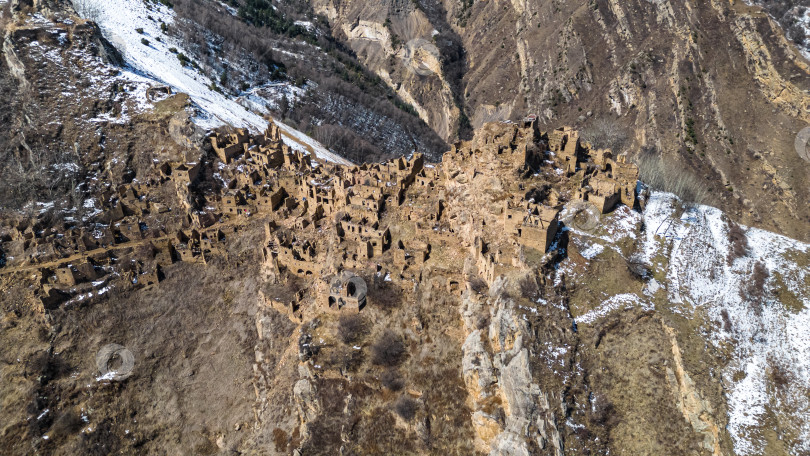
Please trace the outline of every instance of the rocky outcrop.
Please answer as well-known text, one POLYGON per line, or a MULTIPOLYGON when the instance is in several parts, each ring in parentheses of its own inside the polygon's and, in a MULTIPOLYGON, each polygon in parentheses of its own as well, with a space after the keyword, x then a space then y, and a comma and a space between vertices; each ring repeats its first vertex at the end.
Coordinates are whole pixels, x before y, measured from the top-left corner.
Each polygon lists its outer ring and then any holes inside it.
POLYGON ((562 441, 549 402, 548 394, 542 391, 532 375, 529 358, 530 347, 524 346, 529 327, 517 313, 515 302, 507 297, 504 291, 507 279, 501 277, 496 280, 488 297, 478 296, 469 288, 462 297, 462 315, 469 334, 462 348, 463 355, 462 370, 467 390, 476 410, 473 415, 472 422, 477 435, 479 448, 493 456, 520 455, 535 454, 536 449, 543 449, 559 456, 563 454, 562 441), (481 329, 475 329, 481 315, 488 310, 492 318, 485 332, 481 329))
POLYGON ((314 0, 316 11, 328 11, 333 30, 373 22, 376 51, 368 51, 367 39, 348 33, 346 40, 361 56, 361 61, 394 88, 442 138, 454 138, 468 119, 474 129, 490 121, 519 119, 532 112, 547 125, 570 124, 596 132, 606 122, 630 138, 619 146, 635 155, 644 150, 663 154, 670 164, 709 182, 713 203, 743 222, 807 240, 806 222, 810 208, 797 202, 810 199, 807 174, 790 171, 798 160, 792 140, 808 121, 810 79, 805 59, 785 37, 779 25, 757 8, 738 2, 713 1, 694 6, 666 1, 595 1, 585 5, 543 1, 478 2, 422 1, 416 7, 392 1, 344 3, 314 0), (433 64, 419 63, 428 75, 420 75, 406 55, 412 39, 435 44, 439 53, 433 64), (773 198, 758 198, 763 188, 774 194, 773 198), (385 43, 386 30, 392 45, 385 43))
POLYGON ((385 3, 365 4, 361 2, 341 3, 330 0, 316 0, 312 2, 315 11, 328 17, 337 36, 342 36, 364 65, 376 74, 416 111, 420 117, 443 139, 450 140, 455 137, 460 111, 456 105, 457 94, 453 88, 453 81, 448 80, 444 65, 446 58, 437 45, 438 26, 416 4, 398 5, 394 8, 385 3))
POLYGON ((696 432, 704 435, 703 447, 711 452, 715 456, 722 455, 720 444, 720 429, 712 418, 714 414, 711 404, 702 398, 696 389, 695 383, 684 369, 680 350, 677 340, 675 331, 662 322, 664 330, 671 340, 674 369, 667 367, 667 377, 676 399, 677 406, 682 412, 685 418, 696 432))
POLYGON ((295 401, 300 422, 302 426, 309 422, 313 422, 320 412, 320 406, 313 386, 309 379, 302 379, 295 383, 293 390, 293 394, 295 401))
POLYGON ((21 92, 26 93, 30 90, 30 84, 25 75, 25 68, 17 55, 9 35, 6 36, 3 42, 3 54, 7 66, 11 75, 17 82, 21 92))

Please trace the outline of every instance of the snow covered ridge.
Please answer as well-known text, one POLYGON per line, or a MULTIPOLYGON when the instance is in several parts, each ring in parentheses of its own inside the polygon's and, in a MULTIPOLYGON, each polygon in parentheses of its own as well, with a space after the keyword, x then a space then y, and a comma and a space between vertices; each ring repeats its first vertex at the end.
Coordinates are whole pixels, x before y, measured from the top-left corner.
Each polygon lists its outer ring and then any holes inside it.
MULTIPOLYGON (((776 416, 780 429, 790 430, 790 435, 784 438, 791 454, 810 451, 810 245, 765 230, 741 227, 744 242, 730 240, 730 231, 737 229, 720 210, 706 206, 684 206, 673 194, 652 193, 642 217, 622 206, 605 218, 608 235, 596 235, 570 230, 588 261, 610 249, 617 251, 621 238, 638 235, 635 254, 651 269, 652 278, 640 294, 624 293, 608 297, 596 308, 576 318, 577 325, 589 325, 617 310, 632 306, 650 310, 662 305, 668 308, 658 310, 679 314, 688 319, 700 318, 703 334, 712 350, 721 353, 732 346, 731 359, 715 373, 721 377, 729 412, 727 428, 733 440, 737 455, 757 455, 766 453, 762 433, 776 416)), ((560 267, 564 269, 572 267, 564 261, 560 267)))
POLYGON ((734 348, 733 358, 722 374, 726 386, 729 411, 729 429, 738 455, 764 454, 765 444, 760 433, 767 415, 779 412, 795 429, 796 451, 810 451, 810 316, 810 245, 755 228, 744 230, 749 253, 738 258, 731 254, 733 247, 729 239, 730 226, 721 210, 704 206, 688 208, 678 216, 679 206, 673 195, 653 194, 644 215, 647 232, 645 254, 649 262, 663 254, 668 258, 668 264, 653 265, 666 271, 668 299, 689 314, 697 308, 705 308, 711 320, 723 323, 710 334, 710 340, 717 349, 730 342, 734 348), (776 389, 772 378, 775 371, 790 380, 776 389))
MULTIPOLYGON (((267 128, 267 121, 238 102, 217 91, 213 82, 179 57, 188 55, 181 43, 175 41, 161 30, 162 23, 170 27, 175 23, 174 13, 162 4, 138 0, 74 0, 73 4, 81 16, 96 21, 104 36, 122 55, 127 65, 146 77, 171 87, 178 92, 187 93, 199 110, 199 114, 192 119, 199 126, 210 129, 227 124, 238 127, 245 127, 257 133, 267 128)), ((304 134, 277 121, 285 141, 291 148, 314 154, 323 160, 349 165, 349 161, 333 153, 317 142, 304 134)))

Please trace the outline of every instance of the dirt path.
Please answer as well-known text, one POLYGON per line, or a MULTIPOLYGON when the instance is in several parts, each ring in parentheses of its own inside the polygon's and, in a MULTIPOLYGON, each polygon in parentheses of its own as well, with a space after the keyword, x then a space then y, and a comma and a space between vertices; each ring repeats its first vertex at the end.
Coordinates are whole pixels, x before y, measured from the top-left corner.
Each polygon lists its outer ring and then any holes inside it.
MULTIPOLYGON (((60 265, 91 257, 95 255, 117 250, 137 247, 149 243, 169 239, 173 235, 165 235, 163 236, 146 238, 135 241, 130 241, 112 246, 85 251, 85 252, 58 259, 40 263, 23 265, 14 267, 8 267, 0 269, 0 275, 3 275, 45 268, 59 267, 60 265)), ((205 229, 210 230, 228 226, 239 225, 244 225, 238 220, 227 220, 229 221, 216 223, 205 229)))

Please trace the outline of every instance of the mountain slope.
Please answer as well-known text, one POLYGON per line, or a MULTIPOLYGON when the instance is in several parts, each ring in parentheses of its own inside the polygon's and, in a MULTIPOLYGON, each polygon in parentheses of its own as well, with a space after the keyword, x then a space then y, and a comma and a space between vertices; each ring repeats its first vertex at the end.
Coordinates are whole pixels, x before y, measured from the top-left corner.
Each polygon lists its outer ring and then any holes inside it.
MULTIPOLYGON (((98 23, 103 35, 120 53, 126 63, 140 73, 147 75, 157 82, 169 85, 174 91, 187 93, 199 110, 193 121, 202 128, 210 129, 224 125, 249 128, 255 132, 265 131, 268 122, 260 115, 249 110, 250 105, 244 106, 216 90, 216 85, 189 64, 182 61, 178 56, 188 54, 182 44, 162 35, 161 24, 171 27, 175 27, 175 19, 169 8, 163 5, 128 1, 95 1, 87 0, 82 3, 82 8, 91 13, 93 20, 98 23)), ((283 134, 291 147, 312 153, 325 160, 348 165, 349 161, 335 154, 300 132, 278 122, 283 134)))
MULTIPOLYGON (((309 191, 294 184, 303 180, 316 188, 338 176, 349 179, 382 169, 420 167, 420 160, 368 168, 300 164, 271 166, 293 195, 283 207, 224 213, 209 227, 188 226, 198 210, 189 203, 229 195, 232 188, 212 186, 213 173, 243 181, 256 192, 263 183, 244 178, 251 162, 206 160, 194 185, 176 185, 179 179, 152 179, 163 171, 153 168, 122 188, 138 188, 151 210, 127 215, 111 225, 75 219, 73 227, 120 231, 120 235, 99 248, 75 251, 62 221, 2 219, 0 281, 2 321, 0 445, 8 454, 155 453, 337 454, 562 454, 783 455, 808 451, 810 375, 810 245, 763 230, 738 226, 718 209, 681 203, 673 194, 641 191, 639 209, 619 205, 608 214, 584 210, 570 190, 581 187, 576 176, 568 176, 542 136, 527 142, 534 130, 497 123, 488 125, 435 165, 427 164, 405 190, 381 180, 376 188, 402 196, 377 214, 391 245, 366 257, 352 254, 369 241, 352 237, 347 217, 306 216, 309 191), (559 201, 561 225, 545 250, 510 229, 504 211, 510 201, 546 210, 545 201, 559 201), (364 308, 335 308, 329 285, 340 271, 359 275, 368 292, 364 308), (115 381, 101 371, 95 353, 112 342, 127 347, 135 361, 130 376, 115 381), (523 168, 525 148, 546 157, 531 173, 523 168), (144 225, 138 238, 124 228, 144 225), (72 265, 87 273, 65 276, 72 265)), ((118 200, 99 197, 99 212, 107 213, 118 200)), ((369 188, 367 176, 351 188, 369 188)))
POLYGON ((343 2, 336 0, 311 0, 314 10, 328 17, 334 32, 358 53, 360 59, 413 103, 423 119, 445 138, 455 137, 457 129, 465 135, 467 120, 476 128, 491 120, 517 120, 533 112, 547 125, 569 124, 581 128, 597 144, 626 150, 637 156, 645 150, 663 157, 672 169, 704 179, 712 195, 712 201, 739 220, 808 240, 809 167, 794 151, 794 137, 810 120, 808 112, 810 80, 807 61, 787 39, 778 24, 757 8, 738 2, 709 1, 696 3, 595 0, 583 5, 556 1, 491 1, 343 2), (628 139, 621 141, 602 142, 605 135, 628 139), (412 59, 414 45, 424 58, 412 59))

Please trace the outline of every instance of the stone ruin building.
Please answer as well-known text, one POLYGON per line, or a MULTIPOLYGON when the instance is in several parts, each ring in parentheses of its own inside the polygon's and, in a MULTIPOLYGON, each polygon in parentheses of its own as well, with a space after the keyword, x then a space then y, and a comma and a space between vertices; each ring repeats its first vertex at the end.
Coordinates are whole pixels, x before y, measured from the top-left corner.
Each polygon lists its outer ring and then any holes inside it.
POLYGON ((359 312, 366 305, 367 285, 363 279, 350 271, 343 271, 332 279, 329 286, 329 294, 327 302, 327 309, 331 311, 342 311, 359 312))
POLYGON ((626 155, 622 154, 614 159, 613 152, 608 149, 593 150, 590 144, 582 144, 578 132, 567 127, 563 127, 551 132, 548 139, 549 149, 555 154, 558 161, 567 175, 577 181, 581 181, 582 185, 575 198, 595 205, 603 213, 611 212, 618 202, 634 208, 636 197, 637 185, 639 174, 637 165, 626 162, 626 155))
MULTIPOLYGON (((578 132, 566 127, 545 134, 531 120, 520 125, 488 124, 471 140, 455 143, 438 164, 427 163, 419 152, 382 163, 343 166, 329 163, 284 145, 278 128, 272 121, 265 132, 255 135, 243 129, 218 130, 210 136, 211 155, 198 160, 158 163, 151 175, 98 196, 105 205, 93 221, 46 228, 18 219, 0 228, 0 273, 33 272, 37 276, 43 305, 53 306, 101 290, 114 281, 118 287, 156 286, 172 263, 180 262, 204 265, 218 258, 229 259, 228 244, 253 219, 264 220, 265 242, 256 253, 268 280, 282 285, 290 280, 305 280, 310 286, 266 298, 269 304, 300 319, 304 312, 337 311, 359 312, 366 304, 368 288, 360 275, 390 278, 394 282, 419 281, 424 268, 436 268, 446 262, 469 255, 483 280, 491 283, 499 275, 548 260, 554 253, 560 232, 559 212, 566 203, 583 200, 605 214, 618 204, 635 205, 638 168, 610 150, 595 149, 580 140, 578 132), (481 195, 489 189, 475 187, 494 177, 508 177, 495 205, 483 206, 476 214, 459 213, 452 203, 460 185, 468 185, 481 195), (455 245, 464 245, 464 251, 453 252, 455 245)), ((448 292, 461 293, 457 280, 448 275, 448 292)))

